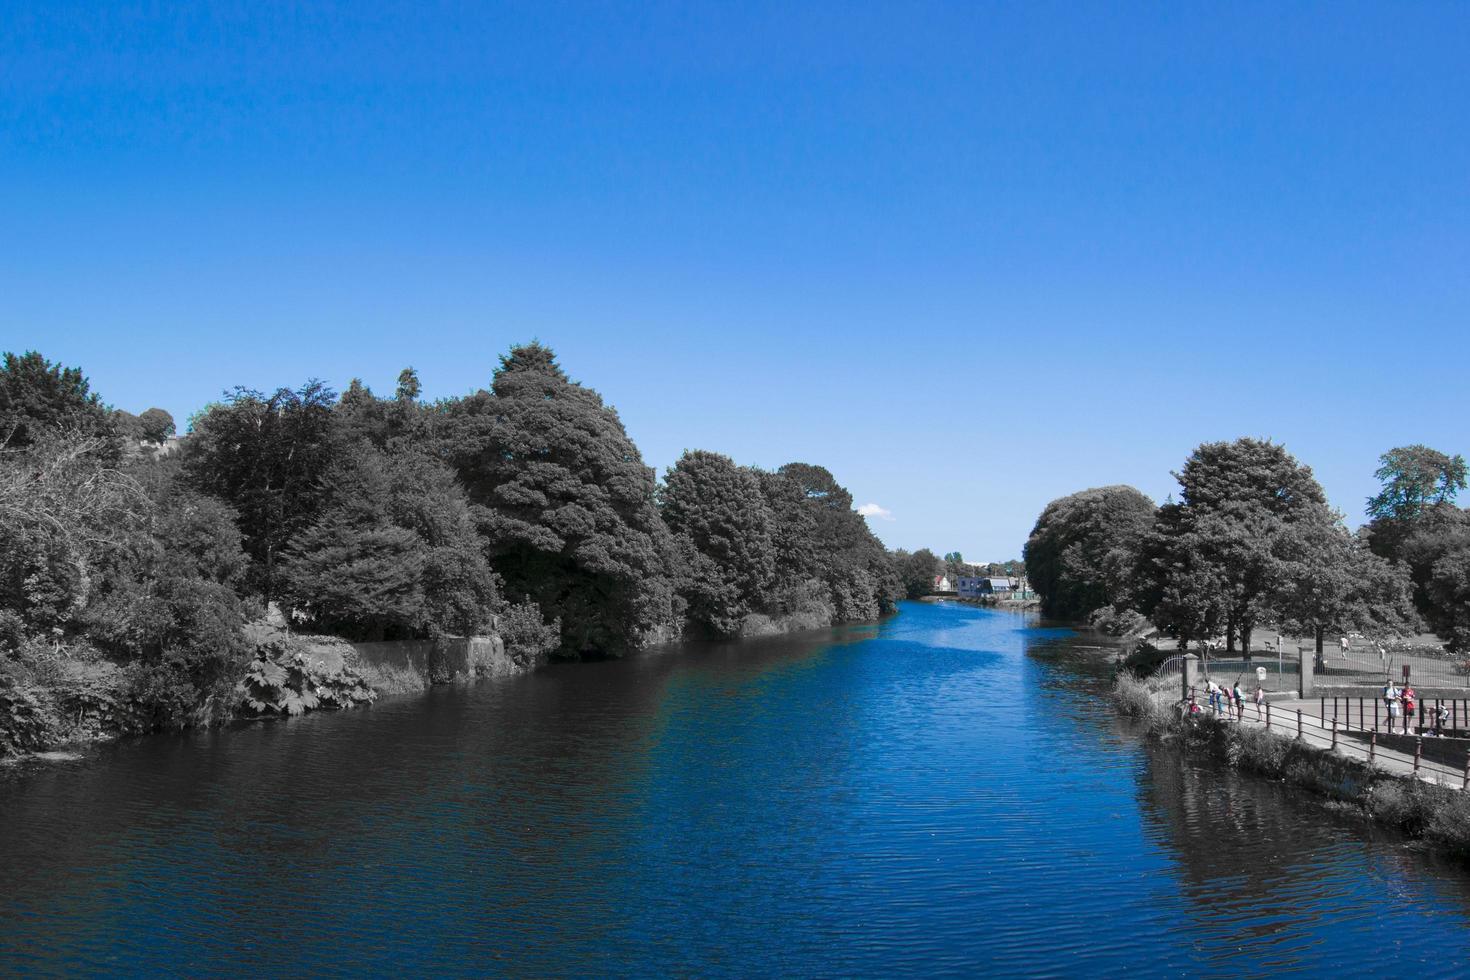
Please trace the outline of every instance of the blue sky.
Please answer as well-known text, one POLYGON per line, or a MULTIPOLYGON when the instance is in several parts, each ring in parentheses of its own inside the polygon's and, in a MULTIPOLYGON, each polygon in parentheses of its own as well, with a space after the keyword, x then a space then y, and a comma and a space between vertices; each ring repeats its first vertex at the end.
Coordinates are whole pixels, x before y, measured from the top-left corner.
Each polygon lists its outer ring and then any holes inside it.
POLYGON ((1462 4, 408 4, 135 6, 0 3, 0 348, 33 348, 86 370, 108 402, 135 411, 157 404, 182 418, 235 383, 262 388, 359 376, 383 393, 410 363, 433 398, 481 387, 508 345, 534 336, 555 348, 568 371, 616 405, 648 461, 662 471, 686 448, 710 448, 765 467, 796 459, 827 464, 858 498, 892 512, 870 523, 889 545, 963 551, 970 559, 1014 557, 1045 502, 1086 486, 1127 482, 1162 500, 1187 452, 1201 440, 1269 435, 1314 467, 1334 503, 1358 520, 1379 452, 1411 442, 1470 452, 1465 375, 1470 352, 1470 6, 1462 4))

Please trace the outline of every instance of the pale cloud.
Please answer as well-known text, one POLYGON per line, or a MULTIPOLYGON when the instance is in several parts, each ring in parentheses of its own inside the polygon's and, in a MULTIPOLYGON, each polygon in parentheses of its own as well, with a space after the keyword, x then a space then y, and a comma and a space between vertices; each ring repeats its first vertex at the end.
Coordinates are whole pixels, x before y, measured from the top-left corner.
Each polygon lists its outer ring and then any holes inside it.
POLYGON ((893 521, 894 519, 892 512, 876 503, 867 503, 857 508, 857 513, 867 518, 871 518, 875 517, 887 521, 893 521))

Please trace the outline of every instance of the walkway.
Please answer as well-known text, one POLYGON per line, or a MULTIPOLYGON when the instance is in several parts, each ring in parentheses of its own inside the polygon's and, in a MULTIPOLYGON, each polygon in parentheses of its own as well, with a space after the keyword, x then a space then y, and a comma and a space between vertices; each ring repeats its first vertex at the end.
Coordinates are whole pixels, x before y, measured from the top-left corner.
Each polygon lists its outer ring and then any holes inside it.
MULTIPOLYGON (((1424 781, 1456 789, 1465 789, 1467 771, 1422 758, 1416 766, 1413 752, 1382 745, 1369 745, 1368 734, 1357 728, 1348 733, 1345 725, 1339 725, 1335 751, 1342 756, 1368 762, 1383 772, 1398 776, 1415 776, 1424 781)), ((1261 710, 1259 718, 1255 704, 1247 703, 1241 724, 1258 728, 1267 728, 1277 734, 1295 737, 1300 730, 1301 739, 1308 745, 1333 751, 1334 739, 1331 718, 1324 720, 1317 716, 1319 701, 1309 701, 1276 701, 1261 710)), ((1198 700, 1204 713, 1211 713, 1207 697, 1201 694, 1198 700)), ((1465 744, 1465 739, 1445 739, 1462 748, 1465 744)), ((1423 736, 1424 745, 1438 740, 1432 736, 1423 736)), ((1412 739, 1413 735, 1399 738, 1412 739)))

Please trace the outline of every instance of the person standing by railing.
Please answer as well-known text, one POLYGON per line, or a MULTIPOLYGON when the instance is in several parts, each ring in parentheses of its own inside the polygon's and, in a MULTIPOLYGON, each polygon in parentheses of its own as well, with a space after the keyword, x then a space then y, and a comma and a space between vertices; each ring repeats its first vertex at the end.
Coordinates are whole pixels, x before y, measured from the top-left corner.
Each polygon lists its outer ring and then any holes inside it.
POLYGON ((1406 735, 1413 721, 1416 708, 1416 695, 1411 685, 1406 682, 1401 694, 1404 713, 1404 729, 1406 735))
POLYGON ((1255 690, 1254 697, 1254 702, 1257 709, 1258 721, 1263 720, 1263 716, 1262 711, 1265 700, 1265 693, 1262 686, 1258 684, 1255 690))
POLYGON ((1387 725, 1388 731, 1392 732, 1399 713, 1401 701, 1401 694, 1389 677, 1383 691, 1383 698, 1387 711, 1387 725))
POLYGON ((1234 704, 1236 719, 1238 722, 1243 721, 1244 703, 1244 697, 1238 680, 1234 683, 1232 693, 1234 704))

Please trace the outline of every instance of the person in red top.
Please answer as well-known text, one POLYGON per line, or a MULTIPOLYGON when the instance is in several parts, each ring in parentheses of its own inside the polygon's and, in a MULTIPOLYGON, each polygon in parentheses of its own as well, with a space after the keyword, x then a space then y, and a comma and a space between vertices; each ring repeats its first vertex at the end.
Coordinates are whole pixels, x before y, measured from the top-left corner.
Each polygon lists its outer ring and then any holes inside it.
POLYGON ((1404 731, 1407 733, 1416 708, 1416 694, 1410 685, 1406 683, 1402 691, 1401 695, 1403 703, 1405 722, 1404 731))

